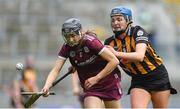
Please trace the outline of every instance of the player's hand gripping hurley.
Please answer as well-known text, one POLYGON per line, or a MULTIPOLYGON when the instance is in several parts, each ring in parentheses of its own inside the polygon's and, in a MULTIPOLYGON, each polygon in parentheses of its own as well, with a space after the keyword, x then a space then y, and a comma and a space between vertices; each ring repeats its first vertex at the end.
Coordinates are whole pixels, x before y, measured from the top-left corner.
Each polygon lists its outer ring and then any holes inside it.
MULTIPOLYGON (((27 108, 31 106, 42 94, 43 96, 42 92, 41 94, 33 94, 25 104, 24 103, 25 108, 27 108)), ((51 89, 53 87, 62 80, 70 74, 73 73, 73 69, 70 70, 65 74, 54 82, 53 83, 51 87, 49 88, 51 89)), ((50 94, 51 96, 51 93, 50 94)))
MULTIPOLYGON (((29 108, 39 97, 43 95, 43 93, 41 92, 23 92, 22 95, 26 95, 24 94, 29 95, 27 94, 32 95, 27 101, 24 105, 25 108, 29 108)), ((50 88, 50 89, 56 85, 62 80, 70 74, 74 72, 74 68, 72 66, 72 68, 68 70, 68 72, 54 82, 53 83, 51 87, 50 88)), ((20 65, 16 65, 16 69, 19 71, 23 71, 23 67, 21 63, 20 67, 21 65, 20 69, 19 66, 20 65), (17 67, 18 66, 18 69, 17 67)), ((55 95, 55 93, 51 92, 50 91, 50 95, 55 95)))

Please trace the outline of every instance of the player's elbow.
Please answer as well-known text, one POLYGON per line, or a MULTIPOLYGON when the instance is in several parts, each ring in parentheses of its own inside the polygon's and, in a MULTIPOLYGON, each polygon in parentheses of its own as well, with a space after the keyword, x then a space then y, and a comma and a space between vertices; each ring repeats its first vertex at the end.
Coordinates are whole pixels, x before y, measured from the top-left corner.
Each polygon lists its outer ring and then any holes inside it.
POLYGON ((144 59, 144 54, 139 54, 139 56, 137 58, 138 61, 142 62, 144 59))
POLYGON ((139 61, 142 62, 143 62, 144 58, 140 58, 139 61))
POLYGON ((114 62, 115 66, 119 65, 120 62, 119 61, 115 56, 113 59, 113 64, 114 62))

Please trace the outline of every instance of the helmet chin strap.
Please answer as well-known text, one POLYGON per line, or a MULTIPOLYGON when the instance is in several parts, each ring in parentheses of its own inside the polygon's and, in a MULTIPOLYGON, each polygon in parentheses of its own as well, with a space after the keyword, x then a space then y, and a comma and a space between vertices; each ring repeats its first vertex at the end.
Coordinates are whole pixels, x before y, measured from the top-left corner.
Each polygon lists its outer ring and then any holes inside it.
POLYGON ((117 37, 124 33, 125 31, 126 30, 122 30, 120 31, 114 31, 112 32, 116 35, 114 36, 117 37))
POLYGON ((112 32, 116 35, 114 36, 117 37, 121 35, 122 35, 122 34, 127 32, 127 30, 132 22, 129 22, 125 30, 115 31, 112 32))

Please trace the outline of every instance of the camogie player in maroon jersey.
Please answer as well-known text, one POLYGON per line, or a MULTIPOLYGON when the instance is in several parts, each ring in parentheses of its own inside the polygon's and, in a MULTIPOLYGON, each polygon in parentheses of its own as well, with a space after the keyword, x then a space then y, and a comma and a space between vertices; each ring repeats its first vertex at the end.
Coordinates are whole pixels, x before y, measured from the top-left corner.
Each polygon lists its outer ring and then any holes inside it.
POLYGON ((77 70, 79 79, 84 92, 84 107, 87 108, 120 108, 120 99, 122 94, 120 86, 120 77, 118 73, 120 73, 120 72, 117 68, 117 64, 118 66, 119 62, 115 55, 110 51, 99 41, 94 33, 89 31, 84 33, 82 31, 80 20, 79 20, 75 18, 71 18, 67 20, 66 20, 64 24, 62 26, 62 35, 65 42, 61 48, 58 54, 58 58, 55 64, 55 65, 49 74, 45 84, 42 90, 45 94, 48 97, 49 89, 56 78, 58 76, 59 72, 67 59, 69 58, 70 62, 75 69, 77 70))

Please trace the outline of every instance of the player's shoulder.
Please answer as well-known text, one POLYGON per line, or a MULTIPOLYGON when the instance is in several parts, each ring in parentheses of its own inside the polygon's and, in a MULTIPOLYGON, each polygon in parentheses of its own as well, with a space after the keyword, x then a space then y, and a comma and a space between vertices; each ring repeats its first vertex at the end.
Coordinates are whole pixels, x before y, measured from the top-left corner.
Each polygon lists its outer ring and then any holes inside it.
POLYGON ((135 35, 146 33, 146 32, 143 27, 142 27, 138 25, 134 26, 132 26, 131 29, 131 36, 137 36, 135 35))
POLYGON ((99 46, 103 46, 102 42, 97 38, 96 34, 92 35, 93 34, 85 34, 83 37, 82 45, 90 48, 97 48, 99 46))
POLYGON ((59 51, 67 51, 71 49, 73 47, 70 47, 67 43, 63 43, 63 44, 59 46, 59 51))
POLYGON ((105 39, 104 43, 105 45, 109 45, 109 44, 113 39, 114 41, 114 35, 110 36, 109 38, 105 39))
POLYGON ((85 41, 89 41, 98 40, 96 34, 84 34, 83 39, 85 41))
POLYGON ((142 29, 144 28, 138 25, 134 26, 131 27, 131 31, 132 31, 136 33, 140 30, 144 31, 146 30, 142 29))

